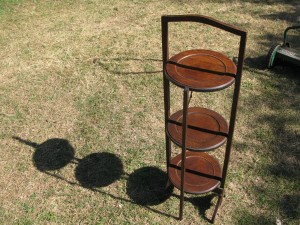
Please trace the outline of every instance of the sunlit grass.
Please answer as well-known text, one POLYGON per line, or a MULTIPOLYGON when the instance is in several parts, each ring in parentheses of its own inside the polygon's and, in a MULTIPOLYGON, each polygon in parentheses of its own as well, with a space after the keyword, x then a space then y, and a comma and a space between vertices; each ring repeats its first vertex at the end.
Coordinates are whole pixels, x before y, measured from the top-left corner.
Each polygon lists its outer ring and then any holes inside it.
MULTIPOLYGON (((0 117, 0 162, 1 188, 0 224, 186 224, 205 224, 212 214, 216 199, 209 195, 203 196, 187 195, 182 223, 177 220, 179 206, 178 189, 166 200, 157 205, 145 189, 145 184, 153 184, 152 190, 160 190, 162 183, 144 178, 145 171, 150 174, 156 171, 163 175, 165 171, 165 146, 161 52, 161 31, 160 17, 164 14, 203 14, 235 25, 248 31, 247 51, 234 142, 226 187, 226 197, 216 219, 216 224, 275 224, 277 218, 284 224, 299 224, 299 139, 300 126, 299 117, 299 68, 279 66, 270 71, 264 69, 264 58, 273 42, 281 44, 284 28, 299 21, 300 6, 298 1, 195 1, 98 1, 94 0, 76 1, 0 1, 0 102, 1 106, 0 117), (54 157, 52 150, 65 149, 64 143, 69 143, 68 148, 74 150, 74 155, 58 169, 37 166, 37 154, 40 160, 54 157), (107 156, 106 160, 120 173, 113 173, 107 183, 83 181, 79 174, 110 174, 104 167, 93 162, 95 153, 107 156), (50 139, 54 146, 48 146, 50 139), (142 204, 138 199, 144 198, 142 204)), ((237 40, 222 32, 194 24, 171 24, 170 29, 170 55, 186 49, 197 48, 207 48, 222 52, 231 58, 236 57, 237 40)), ((195 93, 190 105, 212 108, 228 119, 232 87, 217 93, 195 93)), ((182 90, 172 85, 172 112, 182 108, 182 90)), ((222 159, 225 148, 221 148, 213 153, 217 158, 222 159)))

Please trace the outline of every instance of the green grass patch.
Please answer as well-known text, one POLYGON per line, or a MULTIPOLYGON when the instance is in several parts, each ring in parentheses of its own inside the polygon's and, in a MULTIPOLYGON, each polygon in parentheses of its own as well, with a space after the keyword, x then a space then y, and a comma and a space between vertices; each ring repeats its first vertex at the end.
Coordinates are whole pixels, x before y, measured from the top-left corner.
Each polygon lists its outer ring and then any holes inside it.
MULTIPOLYGON (((299 20, 299 1, 227 1, 223 0, 213 1, 134 1, 128 0, 42 1, 0 0, 0 124, 0 161, 1 187, 0 224, 178 224, 179 192, 175 189, 170 196, 151 195, 160 192, 166 178, 165 161, 165 146, 161 38, 161 14, 204 14, 248 30, 248 40, 235 135, 226 187, 226 196, 217 216, 216 224, 275 224, 278 219, 284 224, 297 224, 300 218, 299 209, 299 151, 300 129, 299 112, 300 100, 298 68, 280 65, 271 70, 264 69, 265 56, 273 42, 282 42, 283 29, 299 20)), ((170 56, 185 49, 202 48, 216 50, 236 59, 238 40, 223 32, 193 23, 170 24, 170 56)), ((201 196, 186 195, 183 224, 210 224, 207 220, 212 215, 216 199, 210 194, 201 196)), ((228 119, 231 105, 232 87, 216 93, 194 93, 190 106, 201 106, 215 110, 228 119)), ((171 102, 172 112, 182 108, 182 90, 171 84, 171 102)), ((222 161, 224 148, 211 153, 222 161)), ((293 33, 290 40, 297 43, 298 33, 293 33)))

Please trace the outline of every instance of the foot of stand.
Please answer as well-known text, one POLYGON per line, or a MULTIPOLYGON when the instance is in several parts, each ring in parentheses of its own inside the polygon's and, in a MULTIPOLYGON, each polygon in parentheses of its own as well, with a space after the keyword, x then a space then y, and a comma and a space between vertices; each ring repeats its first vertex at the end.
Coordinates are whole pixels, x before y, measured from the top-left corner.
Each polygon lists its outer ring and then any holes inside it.
POLYGON ((222 190, 221 189, 221 193, 218 194, 218 200, 216 205, 215 208, 211 221, 211 223, 214 223, 217 212, 219 208, 222 203, 224 195, 224 191, 222 190))
POLYGON ((180 204, 179 217, 180 222, 183 218, 183 202, 180 201, 180 204))

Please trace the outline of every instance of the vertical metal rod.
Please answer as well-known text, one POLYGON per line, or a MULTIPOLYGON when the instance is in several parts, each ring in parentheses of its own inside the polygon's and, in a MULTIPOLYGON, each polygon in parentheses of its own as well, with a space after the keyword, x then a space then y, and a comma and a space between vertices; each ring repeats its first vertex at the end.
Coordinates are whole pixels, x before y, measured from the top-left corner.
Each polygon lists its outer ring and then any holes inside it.
POLYGON ((193 92, 192 90, 190 93, 189 101, 188 99, 188 105, 189 105, 192 98, 193 92))
POLYGON ((167 173, 169 176, 169 166, 171 155, 171 145, 170 140, 166 133, 167 129, 168 122, 170 115, 170 83, 166 77, 165 73, 165 69, 169 56, 168 35, 168 22, 166 18, 162 16, 161 20, 162 32, 162 46, 163 66, 163 75, 164 95, 164 99, 165 119, 165 126, 166 154, 166 161, 167 173))
POLYGON ((222 177, 220 188, 224 189, 226 179, 227 175, 228 165, 229 163, 232 144, 232 141, 234 130, 236 118, 236 114, 237 110, 239 96, 242 73, 243 63, 245 54, 246 40, 246 34, 243 36, 241 36, 240 43, 237 72, 234 91, 232 104, 230 121, 229 130, 226 147, 225 157, 223 166, 222 177))
POLYGON ((182 141, 181 166, 181 183, 180 204, 179 219, 182 220, 183 216, 183 210, 184 192, 185 173, 185 160, 186 144, 187 120, 188 106, 188 102, 189 88, 187 87, 184 88, 183 105, 183 114, 182 133, 182 141))
POLYGON ((166 149, 166 161, 167 173, 169 176, 169 166, 171 158, 171 145, 170 140, 168 136, 166 131, 167 131, 168 122, 170 114, 170 84, 166 77, 164 75, 163 81, 164 79, 164 99, 165 117, 165 131, 166 149))
POLYGON ((162 32, 162 45, 163 61, 163 69, 165 69, 165 66, 169 58, 169 48, 168 27, 168 19, 166 17, 162 16, 161 20, 162 32))
POLYGON ((214 212, 212 217, 211 222, 214 223, 216 215, 217 215, 217 212, 222 202, 223 198, 223 193, 222 193, 218 195, 218 199, 214 212))

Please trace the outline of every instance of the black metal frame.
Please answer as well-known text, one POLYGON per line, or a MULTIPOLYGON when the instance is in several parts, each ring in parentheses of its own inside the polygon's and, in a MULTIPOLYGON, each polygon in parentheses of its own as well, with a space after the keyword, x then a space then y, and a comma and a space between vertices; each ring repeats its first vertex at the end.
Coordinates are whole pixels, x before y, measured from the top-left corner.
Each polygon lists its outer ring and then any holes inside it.
POLYGON ((284 32, 283 39, 283 45, 286 46, 290 47, 289 44, 289 42, 288 44, 286 40, 287 38, 287 32, 290 30, 300 29, 300 25, 294 25, 296 26, 287 27, 284 32))
MULTIPOLYGON (((235 84, 231 112, 226 148, 225 156, 223 165, 221 182, 220 187, 212 191, 218 194, 218 200, 211 221, 214 222, 218 209, 222 202, 224 195, 224 189, 230 157, 231 149, 236 117, 242 74, 243 67, 243 63, 245 55, 246 42, 247 32, 233 26, 214 19, 209 17, 198 15, 165 15, 161 17, 162 31, 162 44, 163 66, 164 99, 165 117, 165 128, 167 132, 168 121, 170 116, 170 82, 166 75, 166 66, 169 59, 169 42, 168 38, 169 34, 168 29, 168 24, 171 22, 196 22, 209 25, 231 33, 240 37, 237 71, 235 78, 235 84)), ((183 216, 184 187, 185 171, 186 134, 187 126, 187 114, 189 101, 188 98, 190 89, 185 86, 183 97, 183 115, 182 150, 181 179, 180 200, 179 219, 181 220, 183 216)), ((171 157, 171 142, 166 131, 166 154, 167 172, 169 177, 169 168, 171 157)))

